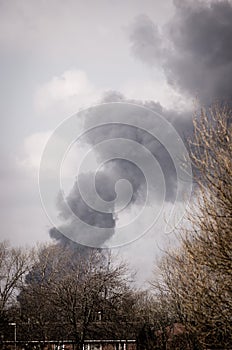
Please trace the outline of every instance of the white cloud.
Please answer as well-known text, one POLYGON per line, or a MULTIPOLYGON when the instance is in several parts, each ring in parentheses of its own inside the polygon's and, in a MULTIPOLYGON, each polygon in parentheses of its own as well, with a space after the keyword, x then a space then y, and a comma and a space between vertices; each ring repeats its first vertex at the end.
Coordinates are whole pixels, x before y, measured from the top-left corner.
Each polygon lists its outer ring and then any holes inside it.
MULTIPOLYGON (((24 154, 22 159, 18 159, 18 166, 28 172, 30 172, 32 177, 36 178, 39 171, 39 169, 42 155, 47 143, 49 139, 52 135, 52 131, 45 132, 41 132, 35 133, 27 137, 24 141, 24 145, 23 152, 24 154)), ((91 150, 91 146, 83 143, 78 142, 77 144, 76 142, 69 148, 67 148, 67 152, 64 156, 60 171, 62 188, 67 195, 73 186, 75 180, 80 168, 83 161, 86 156, 91 150)), ((91 152, 91 155, 88 168, 84 171, 95 171, 98 166, 95 153, 91 152)), ((47 165, 47 169, 48 175, 50 170, 54 168, 54 159, 49 159, 49 163, 47 165)), ((56 138, 57 149, 61 143, 66 141, 61 139, 56 138)))
POLYGON ((88 107, 93 104, 98 102, 103 91, 96 88, 89 80, 85 72, 81 70, 68 70, 63 72, 60 76, 55 76, 49 81, 38 88, 35 95, 34 103, 37 114, 42 116, 54 118, 57 120, 61 121, 65 118, 75 113, 80 109, 88 107))
POLYGON ((132 79, 125 82, 122 86, 120 90, 126 97, 130 99, 145 100, 150 100, 158 102, 164 107, 168 109, 174 109, 178 111, 182 111, 191 110, 193 106, 192 100, 188 99, 173 89, 160 75, 149 79, 132 79))
POLYGON ((4 159, 4 155, 0 154, 4 160, 0 176, 1 178, 0 185, 1 197, 0 201, 1 209, 0 217, 1 225, 1 232, 0 236, 1 240, 5 239, 10 240, 11 244, 16 245, 29 244, 31 245, 37 241, 45 241, 49 239, 48 234, 48 229, 51 225, 42 208, 39 195, 37 175, 35 172, 29 171, 16 156, 8 153, 7 155, 7 159, 4 159))
POLYGON ((42 153, 47 142, 52 133, 51 134, 51 130, 46 132, 41 132, 35 133, 27 137, 24 141, 24 158, 20 163, 24 166, 30 169, 38 170, 39 168, 42 153))
MULTIPOLYGON (((99 102, 103 94, 106 89, 100 88, 96 88, 88 78, 86 74, 83 70, 68 70, 63 72, 60 76, 55 76, 50 80, 39 87, 38 88, 35 95, 34 102, 35 108, 37 115, 54 120, 59 122, 77 112, 81 109, 86 108, 99 102)), ((159 102, 168 109, 175 109, 181 111, 191 109, 193 105, 192 101, 188 100, 172 89, 159 74, 155 77, 151 77, 151 79, 130 79, 121 85, 120 91, 124 94, 126 98, 142 100, 151 100, 159 102)))

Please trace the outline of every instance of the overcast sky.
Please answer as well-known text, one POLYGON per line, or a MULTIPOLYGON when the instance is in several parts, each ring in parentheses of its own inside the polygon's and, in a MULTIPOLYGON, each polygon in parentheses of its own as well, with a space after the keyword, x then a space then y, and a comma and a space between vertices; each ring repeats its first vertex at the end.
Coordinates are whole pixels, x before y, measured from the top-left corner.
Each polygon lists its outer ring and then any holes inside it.
MULTIPOLYGON (((15 1, 0 0, 0 41, 1 141, 1 239, 8 239, 12 244, 21 245, 50 240, 49 231, 53 226, 42 209, 38 186, 38 172, 42 151, 51 133, 62 121, 82 108, 107 100, 106 93, 109 101, 124 100, 136 100, 144 104, 146 100, 167 119, 171 122, 182 136, 191 129, 191 115, 196 99, 201 103, 208 104, 216 98, 231 98, 232 64, 232 47, 231 43, 232 27, 232 6, 230 1, 207 1, 155 0, 81 1, 77 0, 59 1, 29 0, 15 1)), ((163 228, 164 224, 161 219, 153 229, 141 239, 118 250, 130 261, 131 265, 139 269, 139 281, 143 280, 151 275, 153 261, 163 242, 171 238, 164 235, 163 228)), ((114 174, 135 173, 135 170, 121 164, 114 174)), ((168 163, 162 150, 160 158, 164 168, 168 163)), ((171 196, 164 201, 168 211, 171 207, 172 201, 171 196)), ((85 153, 84 147, 76 150, 79 156, 85 153)), ((170 171, 166 169, 167 179, 171 178, 170 171)), ((70 156, 69 165, 77 158, 70 156)), ((134 175, 135 190, 139 186, 134 175)), ((140 144, 147 145, 142 136, 140 144)), ((131 212, 136 211, 136 206, 131 208, 131 212)), ((137 141, 132 134, 131 139, 137 141)), ((69 198, 73 199, 72 191, 69 198)))

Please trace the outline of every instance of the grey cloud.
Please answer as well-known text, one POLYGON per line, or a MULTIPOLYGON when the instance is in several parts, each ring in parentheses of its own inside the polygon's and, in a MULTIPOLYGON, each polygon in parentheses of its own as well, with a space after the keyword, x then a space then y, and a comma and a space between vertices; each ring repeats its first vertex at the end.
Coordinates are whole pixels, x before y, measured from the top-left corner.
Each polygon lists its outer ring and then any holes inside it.
POLYGON ((77 243, 73 241, 66 236, 55 227, 54 227, 49 230, 49 232, 50 238, 55 240, 57 242, 58 246, 61 245, 61 247, 66 247, 71 248, 74 252, 80 256, 81 255, 85 255, 85 256, 90 252, 91 248, 77 243))
MULTIPOLYGON (((60 227, 51 229, 49 233, 51 237, 65 244, 67 241, 71 240, 75 242, 89 242, 89 246, 101 246, 113 235, 115 226, 114 211, 113 205, 111 208, 111 213, 106 213, 97 211, 90 207, 83 199, 76 181, 73 187, 69 194, 66 198, 59 194, 57 201, 57 207, 59 212, 59 216, 64 223, 60 227), (97 237, 89 236, 88 225, 100 228, 102 228, 102 235, 97 237), (82 221, 87 224, 83 229, 82 225, 78 226, 76 220, 72 217, 71 212, 82 221), (71 210, 70 212, 67 208, 67 205, 71 210), (64 233, 68 233, 68 235, 64 235, 64 233)), ((100 172, 99 171, 96 183, 96 188, 100 195, 106 200, 113 200, 114 194, 112 191, 111 180, 106 173, 100 172)), ((81 180, 82 188, 94 202, 94 194, 89 191, 90 174, 79 174, 79 182, 81 180)))
POLYGON ((58 228, 52 227, 49 231, 50 238, 54 240, 58 247, 62 248, 60 249, 68 248, 69 253, 73 255, 73 259, 78 258, 82 256, 87 256, 92 253, 93 248, 83 245, 77 243, 71 240, 57 229, 58 228))
MULTIPOLYGON (((150 110, 157 112, 174 125, 182 138, 191 127, 192 120, 188 114, 184 115, 176 112, 164 109, 160 104, 152 101, 146 102, 125 99, 123 95, 115 91, 109 91, 103 98, 104 108, 97 108, 89 109, 90 113, 85 115, 85 125, 89 130, 79 142, 87 142, 93 147, 102 143, 103 141, 115 139, 131 140, 143 146, 150 151, 159 164, 163 173, 165 183, 166 195, 165 200, 169 202, 175 201, 177 192, 177 175, 175 165, 170 155, 165 147, 155 138, 150 133, 131 124, 132 116, 143 120, 144 128, 148 130, 156 130, 157 135, 163 131, 157 123, 155 116, 150 110), (116 124, 112 123, 116 114, 120 112, 125 124, 116 124), (93 126, 96 119, 99 121, 108 121, 105 125, 97 127, 93 126), (135 116, 135 109, 130 108, 131 104, 146 108, 137 108, 141 112, 135 116), (119 102, 118 107, 123 107, 115 109, 115 104, 110 102, 119 102), (94 113, 94 120, 91 119, 92 113, 94 113), (126 105, 126 110, 123 106, 126 105)), ((111 212, 105 213, 92 209, 85 201, 79 189, 79 184, 94 209, 97 199, 90 186, 91 174, 80 174, 78 178, 66 200, 73 213, 89 225, 104 228, 102 235, 96 243, 101 246, 114 234, 117 217, 114 205, 110 202, 115 200, 117 195, 115 188, 117 181, 121 179, 128 180, 132 187, 132 196, 126 210, 132 205, 142 206, 146 200, 147 183, 142 169, 131 161, 124 159, 124 150, 123 145, 120 152, 122 159, 114 159, 114 144, 108 144, 107 148, 103 148, 96 154, 100 167, 95 175, 95 184, 97 193, 103 200, 108 202, 108 207, 111 212), (112 156, 112 160, 105 162, 105 157, 108 153, 112 156)), ((64 203, 63 199, 60 197, 58 201, 58 208, 60 217, 64 220, 64 225, 60 229, 61 233, 53 228, 50 232, 50 236, 60 241, 65 240, 62 233, 68 229, 71 234, 71 238, 75 241, 80 241, 86 236, 87 241, 89 233, 88 229, 80 231, 80 229, 72 218, 64 203)), ((154 185, 150 189, 153 202, 158 201, 162 192, 162 189, 156 179, 156 174, 152 165, 146 157, 142 162, 150 174, 154 174, 154 185)), ((133 155, 138 158, 140 156, 135 153, 133 145, 128 147, 127 151, 129 155, 133 155)))
POLYGON ((151 65, 155 63, 157 55, 155 50, 159 49, 159 56, 162 57, 161 63, 167 79, 170 84, 184 93, 197 98, 206 105, 217 99, 230 99, 232 96, 232 86, 231 82, 232 70, 232 48, 231 44, 232 30, 232 3, 226 0, 218 2, 218 1, 205 2, 201 1, 194 2, 185 0, 186 1, 174 1, 175 7, 175 12, 174 16, 163 29, 163 36, 157 37, 157 28, 149 22, 146 17, 143 21, 143 25, 139 21, 136 27, 132 26, 132 32, 131 36, 132 50, 138 58, 151 65), (147 28, 141 37, 139 29, 143 26, 147 28), (160 42, 166 41, 164 50, 160 45, 160 42), (133 48, 140 47, 140 53, 133 48), (150 48, 153 44, 153 50, 150 48), (152 36, 153 40, 149 40, 152 36))
POLYGON ((136 56, 150 65, 154 65, 161 57, 163 48, 162 45, 162 40, 161 35, 159 32, 159 28, 153 23, 149 17, 145 15, 141 15, 136 18, 132 26, 131 31, 130 39, 132 43, 131 47, 132 51, 136 56))
MULTIPOLYGON (((164 145, 163 145, 149 133, 130 124, 131 124, 131 112, 129 107, 128 112, 122 111, 125 123, 129 125, 121 124, 110 124, 114 118, 110 115, 113 114, 114 104, 108 106, 105 112, 109 124, 97 128, 93 128, 86 136, 87 142, 94 146, 108 139, 120 138, 132 140, 140 144, 150 151, 158 162, 162 170, 165 179, 166 191, 166 201, 174 201, 176 193, 177 176, 174 163, 164 145)), ((179 134, 182 139, 187 138, 192 129, 192 120, 189 112, 180 113, 163 108, 160 104, 153 101, 148 101, 128 100, 121 94, 115 91, 109 91, 101 102, 123 102, 148 108, 146 109, 141 109, 137 119, 143 119, 144 127, 149 130, 153 130, 157 128, 155 115, 149 111, 157 112, 172 124, 179 134)), ((129 161, 120 159, 116 159, 108 163, 104 170, 108 172, 110 177, 116 181, 116 179, 123 178, 131 182, 134 192, 132 199, 133 204, 137 199, 140 203, 144 201, 144 196, 141 192, 146 190, 146 180, 141 170, 129 161)), ((104 160, 105 155, 103 150, 98 156, 100 160, 104 160)), ((98 121, 105 117, 102 111, 98 116, 98 121)), ((91 125, 91 119, 86 118, 86 123, 89 128, 91 125)), ((156 189, 153 195, 155 199, 158 194, 156 189)), ((155 181, 155 173, 154 176, 154 185, 157 185, 155 181)), ((155 130, 159 135, 159 129, 155 130)), ((133 148, 129 151, 133 154, 133 148)), ((145 166, 149 168, 149 163, 145 166)), ((113 148, 111 153, 114 154, 113 148)), ((110 152, 107 147, 107 152, 110 152)))

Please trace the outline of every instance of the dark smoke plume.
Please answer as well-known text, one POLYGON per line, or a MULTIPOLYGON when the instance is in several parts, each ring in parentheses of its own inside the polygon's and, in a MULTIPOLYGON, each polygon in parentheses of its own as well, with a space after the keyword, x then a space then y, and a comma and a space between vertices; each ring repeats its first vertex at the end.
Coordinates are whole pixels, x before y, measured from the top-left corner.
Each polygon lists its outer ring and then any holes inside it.
MULTIPOLYGON (((65 199, 61 196, 58 196, 57 205, 59 212, 59 216, 64 222, 64 226, 68 226, 69 237, 66 237, 59 228, 52 228, 50 231, 50 236, 55 239, 64 244, 64 245, 69 244, 70 239, 77 242, 81 240, 84 236, 87 237, 89 233, 87 228, 84 232, 82 227, 80 228, 73 219, 64 202, 65 201, 73 213, 84 222, 89 225, 96 227, 103 228, 101 238, 94 244, 101 246, 109 239, 114 231, 115 221, 113 213, 114 209, 112 206, 111 213, 104 213, 95 210, 86 204, 80 193, 77 183, 75 182, 71 191, 65 199)), ((105 172, 98 172, 96 184, 96 189, 100 196, 101 196, 106 200, 110 201, 114 199, 115 195, 112 191, 113 187, 110 179, 105 172), (108 191, 107 188, 111 188, 108 191)), ((90 174, 79 174, 79 180, 82 184, 82 187, 92 200, 95 201, 94 195, 89 190, 90 174)))
MULTIPOLYGON (((163 28, 158 28, 147 15, 141 15, 136 19, 131 27, 130 39, 132 52, 137 58, 151 67, 159 65, 163 71, 169 84, 187 97, 197 98, 200 102, 207 106, 217 99, 230 100, 232 96, 232 47, 231 43, 232 31, 232 3, 228 1, 198 1, 174 0, 175 12, 171 20, 163 28)), ((147 133, 133 126, 115 125, 111 124, 94 130, 87 135, 84 141, 94 145, 106 139, 121 137, 135 141, 149 149, 159 162, 165 177, 166 189, 166 202, 175 200, 176 184, 176 171, 173 163, 164 147, 153 137, 147 133)), ((110 201, 115 198, 114 184, 120 178, 128 179, 133 187, 133 195, 130 204, 141 205, 144 200, 143 191, 145 187, 145 180, 141 171, 133 164, 124 160, 112 160, 103 166, 96 178, 96 185, 97 191, 102 198, 110 201)), ((159 103, 151 101, 147 102, 127 100, 120 92, 110 91, 104 97, 102 103, 115 102, 127 102, 142 105, 159 113, 165 118, 170 121, 184 141, 192 135, 192 117, 190 112, 180 112, 163 108, 159 103)), ((113 214, 94 211, 85 204, 74 184, 73 189, 67 199, 70 206, 83 220, 92 225, 115 228, 115 219, 113 214)), ((88 234, 88 232, 78 232, 78 227, 72 227, 72 222, 60 201, 59 206, 60 214, 76 235, 88 234)), ((60 232, 53 228, 49 234, 60 241, 68 240, 60 232)), ((144 118, 144 124, 150 129, 154 128, 154 120, 144 118)), ((85 175, 84 187, 88 193, 88 175, 85 175)), ((104 159, 104 152, 97 154, 98 160, 104 159)), ((107 232, 102 237, 102 242, 110 238, 107 232)), ((87 126, 90 122, 87 118, 85 122, 87 126)), ((154 202, 157 194, 154 190, 154 202)), ((127 119, 130 121, 130 114, 127 119)), ((111 121, 109 112, 109 122, 111 121)))
POLYGON ((175 12, 174 16, 164 28, 158 28, 148 16, 141 16, 137 18, 131 28, 131 48, 134 55, 139 59, 151 66, 158 64, 162 67, 168 82, 175 88, 179 90, 183 93, 198 98, 201 103, 206 104, 210 104, 217 99, 230 100, 232 96, 232 47, 231 43, 232 31, 232 3, 226 0, 222 1, 198 1, 174 0, 175 12))

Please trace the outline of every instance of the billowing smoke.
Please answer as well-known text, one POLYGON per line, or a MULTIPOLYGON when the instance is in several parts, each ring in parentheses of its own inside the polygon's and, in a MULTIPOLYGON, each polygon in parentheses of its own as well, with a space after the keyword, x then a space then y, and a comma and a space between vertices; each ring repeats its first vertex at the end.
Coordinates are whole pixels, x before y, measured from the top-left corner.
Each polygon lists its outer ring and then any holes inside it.
MULTIPOLYGON (((164 72, 168 83, 184 95, 198 98, 200 102, 208 105, 216 99, 230 99, 232 95, 232 48, 231 44, 232 30, 232 4, 228 1, 213 2, 174 0, 175 13, 172 19, 162 28, 158 28, 147 15, 142 15, 136 19, 131 27, 131 48, 134 55, 139 59, 150 66, 160 65, 164 72)), ((103 244, 115 234, 116 218, 114 214, 114 205, 110 202, 116 198, 115 183, 120 179, 126 179, 130 182, 133 189, 130 205, 143 205, 145 198, 146 180, 142 171, 131 162, 124 159, 115 159, 105 163, 96 174, 96 191, 103 200, 108 201, 111 212, 105 213, 92 209, 83 199, 76 183, 66 200, 73 212, 85 222, 90 225, 105 228, 99 244, 103 244)), ((169 154, 163 145, 149 133, 132 125, 113 125, 109 108, 108 119, 109 124, 92 130, 86 135, 83 141, 93 146, 98 144, 107 139, 114 139, 121 138, 135 141, 150 151, 158 161, 163 172, 165 180, 166 193, 165 200, 171 202, 175 200, 177 178, 175 166, 169 154)), ((192 134, 192 120, 190 112, 180 112, 163 108, 160 104, 152 101, 146 102, 128 100, 119 92, 111 91, 106 94, 101 102, 105 103, 114 102, 125 102, 139 105, 159 113, 175 127, 184 142, 192 134)), ((73 233, 73 237, 78 236, 88 235, 88 230, 79 232, 79 227, 75 225, 60 198, 58 202, 59 214, 73 233)), ((82 187, 93 204, 95 194, 89 190, 89 180, 90 174, 82 174, 79 179, 82 183, 82 187)), ((146 118, 146 112, 144 116, 138 115, 138 119, 144 117, 144 126, 151 131, 157 127, 153 118, 146 118)), ((50 236, 62 242, 69 240, 54 227, 50 232, 50 236)), ((104 149, 95 153, 100 165, 104 159, 105 154, 104 149)), ((154 188, 153 198, 154 202, 159 195, 159 188, 154 188)), ((85 125, 91 127, 91 119, 86 118, 85 125)), ((130 121, 130 112, 125 117, 125 122, 130 121)), ((99 114, 99 120, 106 117, 99 114)))
MULTIPOLYGON (((117 92, 111 91, 104 96, 102 102, 107 104, 104 109, 94 109, 84 120, 86 126, 89 130, 83 137, 82 142, 86 142, 93 147, 107 140, 121 139, 134 141, 150 152, 158 162, 163 174, 165 183, 165 200, 173 202, 176 200, 177 184, 177 177, 176 168, 172 158, 163 144, 161 144, 157 138, 146 130, 154 130, 157 135, 163 133, 156 121, 156 117, 151 111, 157 112, 164 118, 173 124, 182 137, 187 136, 191 128, 191 119, 187 112, 185 118, 176 112, 164 109, 159 103, 130 100, 126 99, 123 95, 117 92), (115 105, 109 102, 122 102, 122 113, 125 124, 114 124, 115 110, 115 105), (92 112, 99 122, 105 120, 108 122, 104 125, 96 128, 92 124, 92 112), (132 115, 134 120, 138 120, 142 118, 145 130, 132 125, 131 120, 132 115), (130 109, 130 105, 136 105, 140 106, 138 115, 134 115, 134 111, 130 109), (123 107, 125 102, 128 108, 123 107)), ((103 200, 108 202, 108 208, 110 212, 107 213, 92 209, 86 202, 79 190, 79 184, 89 202, 94 209, 97 195, 92 190, 90 186, 92 173, 79 175, 69 195, 65 200, 68 205, 74 214, 78 216, 81 220, 89 225, 96 227, 104 228, 101 237, 92 245, 104 246, 104 243, 112 237, 115 231, 117 217, 114 206, 111 202, 115 200, 117 196, 115 186, 119 179, 127 180, 132 185, 132 194, 126 210, 130 210, 131 206, 142 206, 146 201, 147 180, 143 172, 137 165, 123 157, 124 151, 124 146, 119 143, 121 158, 114 157, 114 143, 108 145, 95 153, 99 163, 101 165, 94 175, 96 192, 103 200), (104 162, 107 153, 112 156, 112 160, 104 162)), ((61 233, 65 227, 71 232, 71 239, 81 241, 89 235, 88 226, 85 231, 79 227, 70 215, 70 211, 67 211, 61 196, 58 200, 59 215, 64 220, 64 224, 59 231, 53 228, 50 232, 51 237, 64 242, 68 239, 61 233)), ((158 202, 163 188, 157 184, 156 178, 156 174, 153 173, 154 181, 153 187, 150 187, 150 193, 152 200, 148 205, 156 201, 158 202)), ((153 166, 149 161, 144 158, 143 163, 144 166, 152 175, 153 171, 153 166)), ((127 149, 127 154, 138 159, 139 155, 137 155, 133 147, 127 149)), ((121 111, 117 108, 117 113, 121 111)))
POLYGON ((193 97, 197 97, 203 104, 209 104, 216 99, 229 100, 232 96, 232 48, 231 44, 232 30, 232 5, 231 1, 200 1, 174 0, 175 13, 172 19, 162 28, 158 28, 148 16, 141 16, 137 18, 131 28, 131 48, 134 55, 139 59, 151 66, 160 64, 166 76, 168 82, 175 88, 180 90, 183 94, 187 94, 193 97))
POLYGON ((131 32, 130 37, 132 53, 139 59, 144 62, 150 66, 153 66, 163 60, 164 56, 164 49, 163 45, 162 36, 158 28, 147 15, 141 15, 136 18, 131 26, 131 32))
MULTIPOLYGON (((173 161, 165 147, 152 135, 140 128, 131 125, 131 112, 129 107, 128 112, 124 114, 125 123, 128 122, 128 125, 122 124, 111 124, 114 116, 112 112, 114 105, 109 105, 105 113, 108 113, 107 117, 101 113, 98 117, 98 120, 107 119, 109 124, 91 130, 86 136, 88 142, 92 145, 100 143, 107 139, 121 138, 131 140, 140 144, 150 151, 158 162, 162 170, 165 179, 166 197, 166 201, 174 201, 176 193, 176 170, 173 161)), ((148 130, 154 130, 158 134, 162 132, 156 124, 156 117, 150 111, 156 112, 172 124, 175 128, 182 138, 187 138, 191 134, 192 126, 192 120, 188 111, 184 115, 175 111, 167 110, 158 103, 151 101, 144 102, 136 100, 132 100, 126 99, 122 94, 112 91, 106 94, 102 101, 103 103, 118 102, 137 105, 146 108, 141 110, 137 117, 133 115, 134 119, 142 119, 144 128, 148 130)), ((111 178, 116 179, 122 178, 127 179, 131 182, 134 191, 133 204, 138 197, 144 199, 142 194, 146 181, 142 172, 132 162, 117 159, 107 164, 105 168, 111 178)), ((104 149, 98 154, 99 158, 104 160, 105 155, 104 149)), ((86 124, 91 127, 91 119, 86 118, 86 124)), ((114 154, 113 146, 110 153, 114 154)), ((154 199, 157 194, 154 190, 154 199)), ((134 153, 132 148, 129 153, 134 153)), ((149 169, 149 163, 145 166, 149 169)), ((110 152, 107 147, 107 152, 110 152)), ((123 154, 123 148, 121 153, 123 154)))
MULTIPOLYGON (((90 239, 93 245, 103 246, 104 242, 111 238, 112 234, 114 233, 115 219, 113 213, 115 208, 111 207, 111 213, 104 213, 93 209, 87 204, 80 193, 78 184, 76 180, 72 189, 69 194, 65 199, 59 195, 57 202, 57 207, 59 211, 59 216, 64 221, 64 225, 59 231, 57 228, 53 228, 49 231, 51 237, 66 245, 71 241, 80 241, 85 236, 85 241, 89 240, 87 237, 89 233, 87 229, 85 230, 77 225, 70 212, 64 202, 65 201, 71 211, 85 223, 92 226, 102 228, 102 235, 98 241, 94 242, 92 236, 90 239), (68 227, 69 234, 69 238, 61 232, 66 228, 64 226, 68 227)), ((96 189, 100 196, 107 201, 111 201, 115 198, 114 187, 111 179, 106 172, 97 172, 96 189)), ((95 200, 94 194, 89 191, 90 174, 80 174, 78 179, 81 183, 86 195, 93 201, 95 200)))

